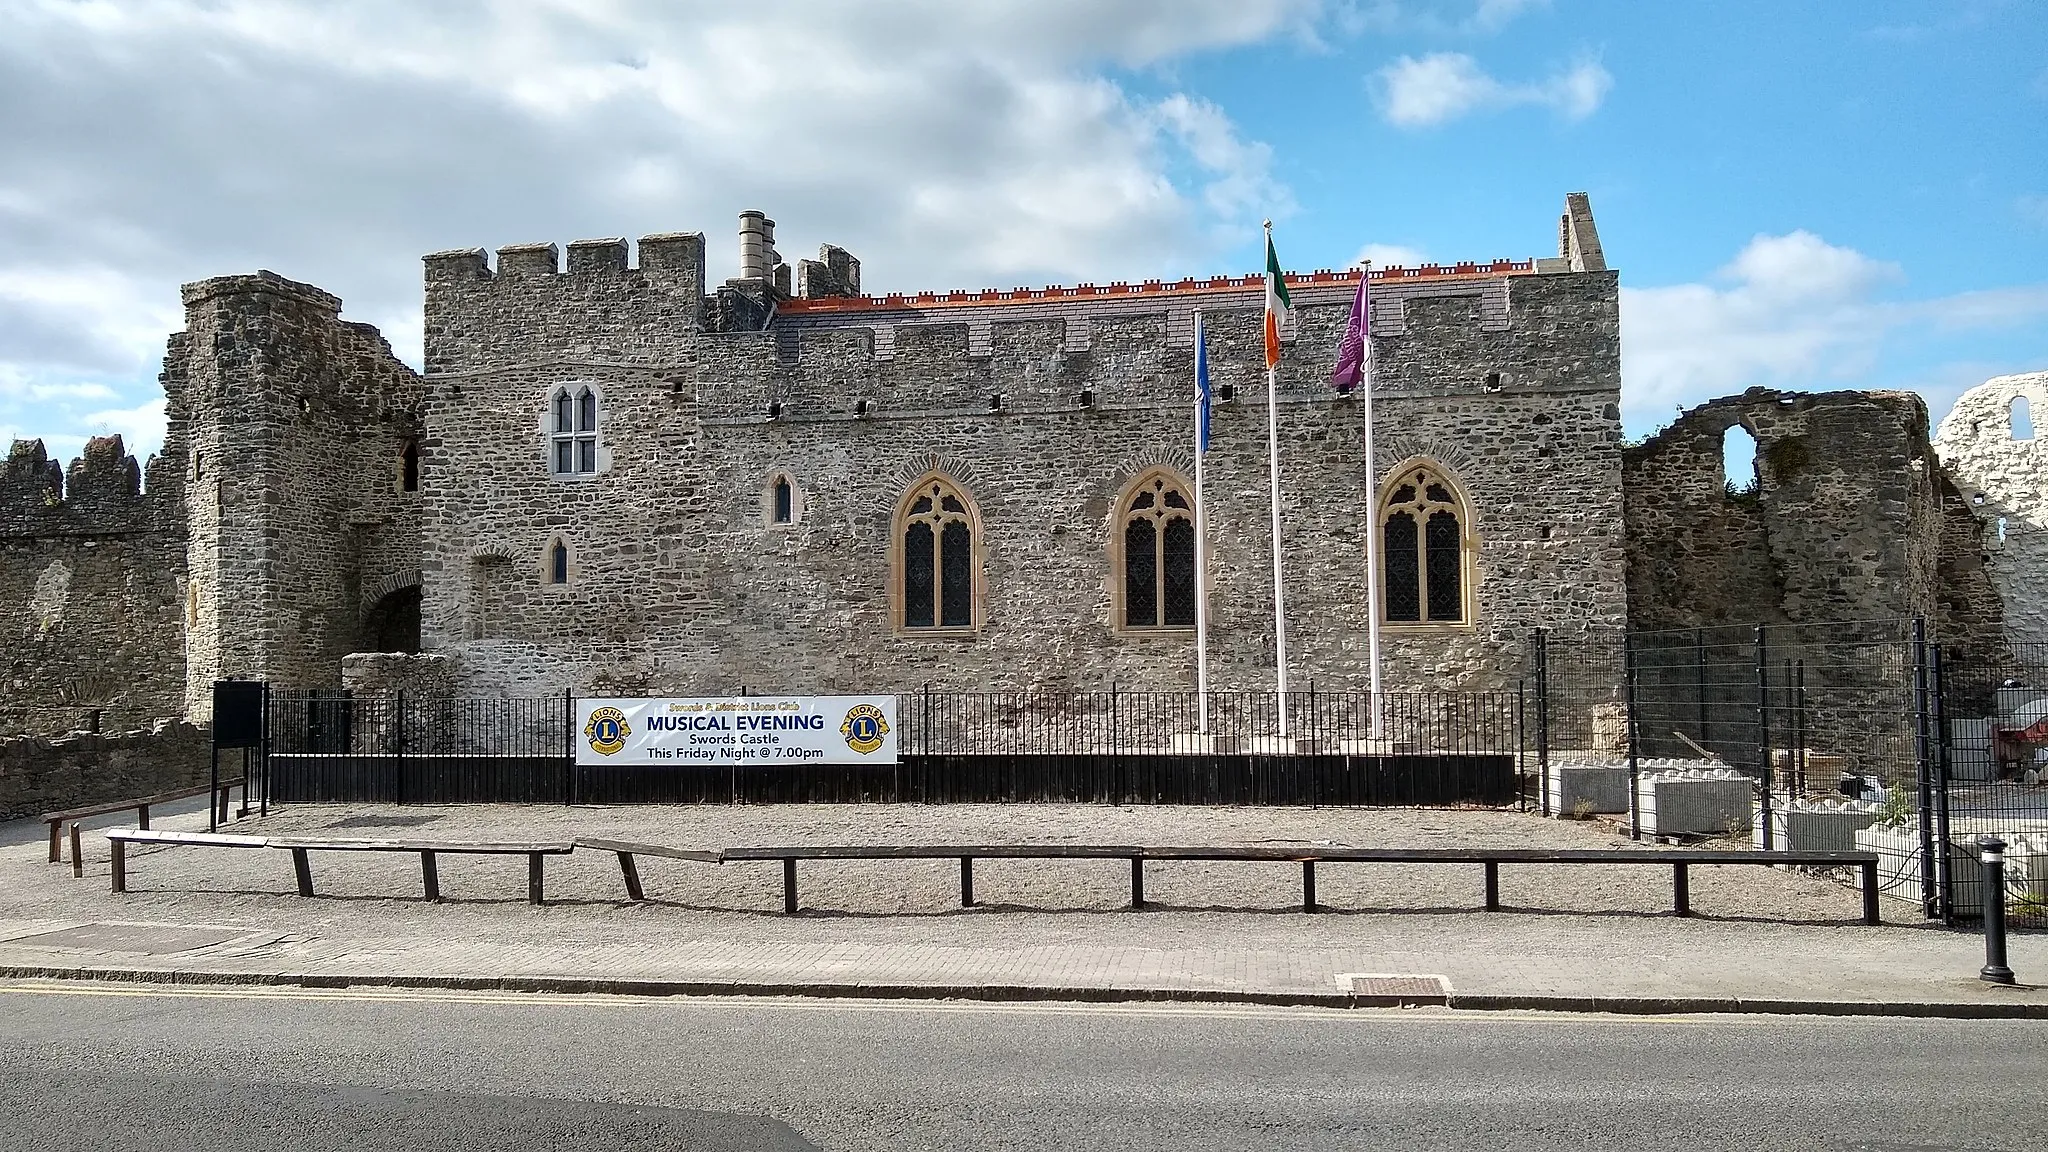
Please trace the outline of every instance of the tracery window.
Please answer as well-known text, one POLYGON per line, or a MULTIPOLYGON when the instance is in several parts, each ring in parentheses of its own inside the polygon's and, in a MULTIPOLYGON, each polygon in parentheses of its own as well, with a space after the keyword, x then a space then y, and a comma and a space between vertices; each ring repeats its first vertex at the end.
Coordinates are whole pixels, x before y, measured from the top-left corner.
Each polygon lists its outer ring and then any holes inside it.
POLYGON ((906 630, 974 628, 978 563, 976 555, 976 514, 968 497, 947 477, 933 473, 911 488, 900 505, 895 536, 898 547, 900 626, 906 630))
POLYGON ((1183 483, 1176 476, 1157 470, 1146 474, 1126 492, 1118 522, 1120 553, 1119 590, 1120 626, 1133 630, 1193 628, 1197 609, 1196 582, 1196 529, 1192 502, 1183 483))
POLYGON ((1384 618, 1388 623, 1459 624, 1469 621, 1471 539, 1468 515, 1459 492, 1447 474, 1433 464, 1406 465, 1390 482, 1378 518, 1382 542, 1384 618))
POLYGON ((566 385, 557 388, 552 397, 550 419, 550 469, 555 476, 595 475, 597 469, 598 419, 598 400, 594 391, 586 385, 573 392, 566 385))

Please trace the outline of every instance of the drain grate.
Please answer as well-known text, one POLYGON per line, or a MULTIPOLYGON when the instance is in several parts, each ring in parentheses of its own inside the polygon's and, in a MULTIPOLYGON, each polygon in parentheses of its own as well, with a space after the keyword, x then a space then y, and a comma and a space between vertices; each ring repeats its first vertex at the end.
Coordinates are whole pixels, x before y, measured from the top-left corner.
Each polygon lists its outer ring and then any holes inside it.
POLYGON ((73 950, 119 952, 162 955, 214 946, 247 935, 243 929, 107 923, 96 922, 60 930, 16 938, 7 942, 12 945, 73 950))
POLYGON ((1360 1006, 1447 1005, 1450 985, 1444 977, 1433 975, 1403 974, 1367 974, 1352 973, 1338 975, 1337 980, 1340 989, 1351 994, 1360 1006))

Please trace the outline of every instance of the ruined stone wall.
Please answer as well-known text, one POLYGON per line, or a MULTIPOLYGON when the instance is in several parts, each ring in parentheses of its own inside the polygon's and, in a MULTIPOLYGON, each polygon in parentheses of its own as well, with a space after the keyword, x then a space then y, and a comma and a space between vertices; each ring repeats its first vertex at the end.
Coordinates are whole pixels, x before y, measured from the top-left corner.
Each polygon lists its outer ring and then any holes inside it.
POLYGON ((92 439, 66 473, 38 441, 16 441, 0 474, 0 734, 51 734, 89 727, 93 712, 108 731, 145 725, 182 714, 185 668, 181 625, 183 558, 182 510, 177 482, 161 459, 151 461, 148 490, 141 485, 141 470, 117 437, 92 439))
MULTIPOLYGON (((1121 633, 1112 629, 1110 539, 1117 494, 1148 465, 1190 473, 1192 343, 1186 327, 1162 314, 1089 315, 1085 301, 1060 315, 987 325, 986 346, 969 323, 855 325, 699 335, 686 322, 681 281, 674 300, 615 257, 585 271, 515 265, 490 274, 480 252, 429 258, 425 647, 454 655, 465 690, 514 693, 811 689, 1003 688, 1062 684, 1166 689, 1193 686, 1192 636, 1121 633), (984 624, 969 637, 921 636, 892 628, 890 521, 905 485, 935 466, 955 478, 978 504, 984 624), (604 410, 598 474, 569 480, 550 475, 545 454, 546 397, 561 384, 594 387, 604 410), (778 471, 798 486, 797 523, 770 526, 765 500, 778 471), (571 581, 547 582, 548 548, 558 538, 571 548, 571 581)), ((1475 623, 1387 633, 1388 688, 1511 686, 1532 628, 1613 636, 1625 618, 1615 275, 1589 271, 1493 283, 1494 316, 1470 281, 1412 293, 1377 319, 1376 421, 1382 466, 1425 455, 1446 465, 1469 496, 1479 548, 1475 623)), ((1360 400, 1336 396, 1326 384, 1349 302, 1342 290, 1303 307, 1281 376, 1281 416, 1291 669, 1297 687, 1363 688, 1366 642, 1364 536, 1371 519, 1360 400)), ((1272 684, 1264 387, 1256 308, 1228 307, 1208 313, 1212 376, 1239 397, 1217 409, 1209 476, 1214 683, 1220 689, 1272 684)))
MULTIPOLYGON (((49 812, 206 786, 211 772, 211 737, 209 731, 183 722, 167 722, 149 729, 103 734, 74 733, 59 737, 28 736, 0 739, 0 820, 34 817, 49 812)), ((240 774, 239 756, 232 762, 233 774, 240 774)), ((230 763, 222 762, 223 777, 230 776, 230 763)))
POLYGON ((1994 378, 1962 395, 1942 422, 1934 442, 1945 469, 1976 522, 1977 549, 1956 548, 1959 556, 1975 556, 2003 606, 2006 635, 2012 644, 2048 645, 2048 451, 2039 439, 2015 439, 2012 412, 2015 399, 2026 398, 2034 428, 2048 427, 2048 371, 1994 378))
POLYGON ((1968 528, 1958 492, 1944 484, 1926 435, 1926 403, 1915 394, 1890 392, 1791 393, 1755 389, 1690 410, 1668 429, 1623 452, 1629 554, 1630 623, 1636 630, 1874 620, 1924 615, 1946 636, 1960 641, 1998 629, 1980 570, 1954 555, 1968 528), (1752 492, 1730 492, 1723 468, 1723 434, 1739 424, 1756 438, 1756 483, 1752 492))
POLYGON ((166 380, 170 414, 165 453, 180 452, 191 489, 188 715, 207 716, 212 680, 233 675, 298 686, 335 685, 341 657, 361 648, 367 596, 415 583, 419 545, 418 493, 400 490, 403 444, 419 435, 420 378, 397 359, 372 327, 339 321, 339 299, 267 272, 198 282, 183 288, 187 319, 182 366, 166 380))

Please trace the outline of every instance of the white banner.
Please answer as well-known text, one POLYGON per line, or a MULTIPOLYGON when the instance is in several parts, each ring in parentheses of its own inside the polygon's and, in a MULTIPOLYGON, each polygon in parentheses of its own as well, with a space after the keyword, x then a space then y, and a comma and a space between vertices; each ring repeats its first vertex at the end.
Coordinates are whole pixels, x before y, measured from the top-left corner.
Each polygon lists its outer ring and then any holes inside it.
POLYGON ((898 762, 897 696, 817 696, 666 699, 630 698, 579 700, 576 726, 578 765, 671 765, 675 766, 813 764, 894 764, 898 762))

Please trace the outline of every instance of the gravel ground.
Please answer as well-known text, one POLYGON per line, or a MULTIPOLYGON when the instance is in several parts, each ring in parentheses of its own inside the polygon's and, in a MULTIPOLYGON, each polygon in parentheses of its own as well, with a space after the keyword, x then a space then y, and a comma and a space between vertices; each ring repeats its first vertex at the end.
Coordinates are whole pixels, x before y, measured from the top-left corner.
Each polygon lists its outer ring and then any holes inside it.
MULTIPOLYGON (((87 831, 87 880, 73 881, 68 868, 48 865, 40 842, 0 848, 0 915, 24 918, 246 924, 317 933, 424 931, 461 935, 609 936, 629 926, 652 936, 760 929, 765 913, 781 919, 779 863, 710 864, 641 858, 649 904, 629 905, 612 855, 585 851, 548 860, 547 908, 524 905, 525 861, 516 857, 440 857, 443 905, 421 901, 417 860, 408 854, 314 853, 317 901, 296 898, 288 854, 166 848, 131 852, 131 894, 108 893, 106 841, 87 831)), ((227 829, 251 834, 563 841, 582 834, 700 848, 780 844, 1092 842, 1143 845, 1339 845, 1599 848, 1629 845, 1614 825, 1483 810, 1113 807, 1078 805, 864 805, 559 807, 551 806, 408 807, 302 804, 227 829)), ((977 861, 974 878, 981 909, 961 912, 955 862, 805 862, 800 867, 805 909, 842 918, 846 931, 969 916, 1000 938, 1002 921, 1124 909, 1129 869, 1120 861, 977 861)), ((1226 925, 1255 936, 1287 923, 1286 935, 1307 932, 1310 919, 1270 916, 1299 907, 1299 869, 1288 863, 1147 862, 1146 896, 1167 914, 1145 917, 1149 931, 1201 933, 1226 925)), ((1837 878, 1754 866, 1694 867, 1692 906, 1704 918, 1842 924, 1858 917, 1857 894, 1837 878)), ((1545 913, 1645 917, 1669 913, 1672 876, 1663 867, 1504 866, 1500 894, 1508 908, 1545 913)), ((1469 912, 1482 901, 1477 865, 1324 864, 1317 872, 1319 902, 1339 912, 1469 912)), ((1313 917, 1320 938, 1367 930, 1374 917, 1313 917)), ((204 828, 204 815, 192 813, 159 826, 204 828)), ((1915 909, 1887 901, 1887 914, 1912 923, 1915 909)))

